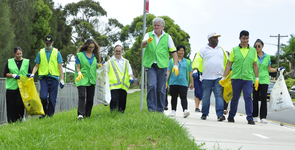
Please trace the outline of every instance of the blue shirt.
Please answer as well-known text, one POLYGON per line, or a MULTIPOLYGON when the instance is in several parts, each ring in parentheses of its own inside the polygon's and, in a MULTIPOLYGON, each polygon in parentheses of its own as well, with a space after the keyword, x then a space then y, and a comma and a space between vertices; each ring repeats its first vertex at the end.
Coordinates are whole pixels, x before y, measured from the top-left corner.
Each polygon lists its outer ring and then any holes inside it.
MULTIPOLYGON (((93 53, 91 58, 89 58, 86 54, 84 50, 83 52, 87 59, 90 65, 91 66, 93 62, 94 58, 94 54, 93 53)), ((80 65, 81 65, 80 61, 78 57, 77 56, 75 62, 80 65)))
MULTIPOLYGON (((263 52, 264 53, 262 57, 260 58, 257 54, 258 59, 261 65, 263 61, 266 56, 267 55, 263 52)), ((271 61, 270 59, 268 66, 271 65, 271 61)))
MULTIPOLYGON (((179 85, 188 87, 187 72, 187 61, 184 57, 182 60, 183 61, 178 62, 179 73, 180 74, 176 77, 174 73, 171 72, 170 75, 169 80, 169 85, 179 85)), ((172 59, 170 59, 168 69, 170 71, 172 71, 172 69, 174 65, 173 63, 171 66, 172 59)), ((193 71, 192 66, 191 68, 191 63, 189 67, 189 72, 193 71)))
MULTIPOLYGON (((45 47, 45 53, 47 58, 48 64, 49 62, 50 56, 53 49, 53 47, 49 52, 45 47)), ((58 64, 63 63, 63 60, 61 55, 59 51, 58 50, 58 54, 57 58, 58 64)), ((40 53, 39 51, 36 57, 34 62, 38 64, 40 64, 40 53)), ((51 77, 57 79, 55 80, 59 80, 59 76, 54 76, 49 73, 49 74, 44 77, 51 77)), ((42 77, 44 76, 39 76, 40 79, 44 78, 42 77)))

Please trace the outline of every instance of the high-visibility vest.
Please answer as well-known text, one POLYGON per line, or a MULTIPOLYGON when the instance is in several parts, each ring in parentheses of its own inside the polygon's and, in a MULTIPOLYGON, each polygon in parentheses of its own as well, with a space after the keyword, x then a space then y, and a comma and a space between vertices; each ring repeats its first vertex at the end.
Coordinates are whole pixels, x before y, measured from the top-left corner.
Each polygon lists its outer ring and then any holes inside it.
MULTIPOLYGON (((261 64, 260 63, 258 59, 257 63, 259 71, 259 84, 268 84, 270 83, 269 72, 268 68, 270 60, 270 55, 266 54, 266 58, 265 56, 261 64)), ((252 75, 254 75, 253 78, 254 79, 253 82, 254 84, 256 79, 255 73, 252 75)))
MULTIPOLYGON (((77 83, 77 81, 75 81, 76 86, 88 86, 90 84, 96 84, 96 68, 97 60, 95 56, 94 59, 91 65, 90 65, 88 60, 83 52, 80 52, 76 54, 79 59, 81 64, 81 68, 80 70, 83 75, 84 79, 80 79, 77 83)), ((75 80, 78 75, 77 70, 77 69, 75 69, 75 80)), ((77 68, 77 64, 74 66, 77 68)))
POLYGON ((49 74, 49 73, 54 76, 60 76, 59 68, 57 58, 58 54, 58 50, 55 48, 54 47, 50 55, 49 64, 46 55, 45 48, 40 50, 40 61, 38 75, 41 76, 45 76, 49 74))
POLYGON ((256 50, 252 47, 249 47, 249 50, 247 55, 244 59, 244 57, 242 53, 241 54, 240 47, 238 46, 233 49, 234 53, 234 61, 232 66, 233 66, 231 79, 235 79, 250 80, 252 81, 253 79, 253 74, 254 72, 253 65, 255 57, 256 50))
MULTIPOLYGON (((143 66, 149 68, 151 68, 152 64, 156 61, 157 61, 157 66, 160 68, 167 68, 169 65, 169 57, 168 38, 168 33, 165 33, 160 39, 158 45, 156 44, 156 40, 153 40, 151 43, 150 42, 146 48, 145 48, 143 60, 143 66)), ((155 39, 155 35, 150 32, 149 33, 149 37, 153 37, 155 39)))
MULTIPOLYGON (((23 60, 20 70, 18 68, 15 62, 14 58, 12 58, 8 60, 8 65, 9 73, 12 74, 22 75, 26 76, 26 74, 28 74, 29 63, 29 59, 23 59, 23 60)), ((6 80, 5 85, 6 89, 14 90, 18 89, 18 84, 16 79, 12 78, 6 78, 6 80)))
POLYGON ((109 61, 108 59, 109 69, 109 74, 108 72, 109 80, 110 90, 117 89, 123 89, 127 92, 128 92, 130 85, 129 80, 130 76, 128 70, 129 65, 129 61, 126 59, 125 58, 123 64, 123 68, 122 73, 115 62, 113 58, 112 57, 109 61))

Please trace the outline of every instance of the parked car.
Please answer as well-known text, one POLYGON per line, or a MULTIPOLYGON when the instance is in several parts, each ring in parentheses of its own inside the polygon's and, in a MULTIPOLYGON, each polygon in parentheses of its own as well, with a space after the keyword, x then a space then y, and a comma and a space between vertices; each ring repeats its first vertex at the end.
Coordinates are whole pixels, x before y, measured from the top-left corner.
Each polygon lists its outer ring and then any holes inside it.
MULTIPOLYGON (((267 99, 270 99, 270 95, 275 83, 271 82, 270 83, 268 87, 267 95, 267 99)), ((294 90, 294 92, 295 92, 295 91, 294 90)))
POLYGON ((290 90, 289 93, 291 98, 293 99, 295 96, 295 85, 293 85, 290 90))

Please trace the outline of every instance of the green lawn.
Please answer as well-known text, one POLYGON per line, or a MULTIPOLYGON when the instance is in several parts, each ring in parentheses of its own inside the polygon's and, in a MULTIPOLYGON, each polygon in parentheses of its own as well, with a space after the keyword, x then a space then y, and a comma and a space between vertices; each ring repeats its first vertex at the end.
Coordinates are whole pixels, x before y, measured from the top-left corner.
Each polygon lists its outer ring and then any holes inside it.
POLYGON ((0 126, 0 149, 55 149, 59 150, 68 149, 104 149, 108 150, 119 149, 187 149, 191 150, 199 149, 201 145, 197 145, 194 141, 188 134, 187 130, 179 123, 175 120, 168 117, 161 113, 152 112, 148 112, 146 108, 146 102, 144 102, 144 110, 140 112, 140 91, 132 94, 128 94, 127 106, 125 114, 117 113, 110 113, 109 106, 98 105, 93 108, 91 117, 78 121, 77 118, 77 109, 75 109, 55 114, 54 117, 50 118, 38 119, 37 117, 29 119, 25 122, 9 124, 0 126))

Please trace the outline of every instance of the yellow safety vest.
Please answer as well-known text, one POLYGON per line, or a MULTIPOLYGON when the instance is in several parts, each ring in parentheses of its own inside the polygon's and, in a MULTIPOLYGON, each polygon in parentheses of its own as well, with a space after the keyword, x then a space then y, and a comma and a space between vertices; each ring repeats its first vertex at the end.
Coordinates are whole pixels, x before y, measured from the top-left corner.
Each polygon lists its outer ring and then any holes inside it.
POLYGON ((117 89, 123 89, 127 92, 128 92, 130 84, 129 81, 130 76, 128 72, 129 62, 127 59, 124 59, 123 66, 123 72, 121 72, 114 60, 112 57, 109 61, 108 59, 109 68, 109 72, 108 74, 109 78, 110 90, 117 89))
POLYGON ((60 76, 59 68, 58 64, 59 66, 57 59, 58 54, 58 50, 55 48, 53 48, 53 49, 50 56, 49 63, 48 63, 46 55, 45 48, 40 50, 40 61, 38 75, 40 76, 44 76, 49 74, 49 73, 54 76, 60 76))

